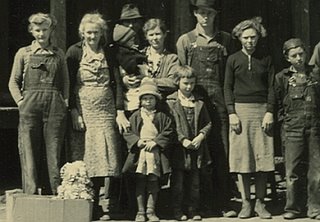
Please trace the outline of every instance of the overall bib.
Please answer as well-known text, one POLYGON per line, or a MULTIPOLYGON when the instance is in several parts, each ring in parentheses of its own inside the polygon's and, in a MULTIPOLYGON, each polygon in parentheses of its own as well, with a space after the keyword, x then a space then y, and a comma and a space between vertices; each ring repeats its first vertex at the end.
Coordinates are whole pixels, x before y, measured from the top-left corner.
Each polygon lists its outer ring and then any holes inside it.
POLYGON ((301 203, 301 196, 303 184, 302 180, 307 168, 308 170, 307 177, 308 183, 307 187, 308 197, 308 217, 314 217, 320 214, 320 130, 319 97, 316 93, 315 87, 319 87, 317 83, 315 85, 311 85, 306 82, 294 86, 288 85, 288 93, 283 102, 286 115, 284 120, 285 140, 286 177, 287 189, 287 198, 285 209, 285 211, 300 214, 303 207, 301 203))
POLYGON ((37 188, 41 188, 49 181, 45 181, 44 175, 47 168, 50 186, 48 193, 56 194, 57 188, 60 183, 59 164, 61 148, 64 140, 66 111, 67 109, 62 95, 63 81, 62 72, 60 71, 61 67, 59 63, 60 59, 56 54, 31 54, 29 58, 29 63, 24 77, 23 94, 23 100, 19 108, 19 149, 22 172, 22 177, 23 189, 25 193, 32 194, 37 193, 37 188), (46 161, 46 165, 42 164, 46 161))
MULTIPOLYGON (((214 149, 212 156, 216 166, 213 173, 213 180, 220 182, 213 184, 212 181, 212 169, 208 170, 202 169, 202 179, 206 182, 202 182, 201 189, 203 202, 211 208, 210 206, 214 199, 220 209, 226 208, 230 199, 230 185, 228 173, 228 159, 229 143, 228 132, 229 128, 228 121, 228 116, 225 104, 223 92, 224 72, 226 49, 225 47, 217 42, 213 42, 210 46, 198 46, 195 38, 190 32, 188 35, 192 43, 188 53, 188 64, 197 72, 197 85, 195 89, 199 94, 204 96, 207 107, 214 127, 213 126, 210 138, 208 139, 209 147, 214 149), (212 192, 214 196, 206 195, 212 192), (211 192, 213 188, 215 190, 211 192)), ((218 34, 217 38, 221 38, 219 42, 223 42, 223 37, 218 34)))

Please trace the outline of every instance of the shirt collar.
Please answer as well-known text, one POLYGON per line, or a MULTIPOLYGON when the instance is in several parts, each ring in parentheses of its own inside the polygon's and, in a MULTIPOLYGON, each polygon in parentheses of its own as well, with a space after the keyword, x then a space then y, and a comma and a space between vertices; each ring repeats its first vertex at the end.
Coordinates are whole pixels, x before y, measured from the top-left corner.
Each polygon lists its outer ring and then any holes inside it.
MULTIPOLYGON (((195 29, 195 32, 198 37, 200 35, 207 38, 208 37, 205 33, 201 27, 201 26, 198 22, 195 29)), ((215 40, 217 35, 219 34, 219 31, 214 31, 213 37, 210 37, 210 39, 208 39, 208 41, 215 40)))
POLYGON ((182 92, 179 89, 178 91, 178 99, 179 99, 182 106, 189 107, 195 107, 195 98, 193 94, 189 97, 184 96, 182 92))
POLYGON ((48 54, 54 54, 54 50, 52 44, 51 44, 47 47, 46 48, 42 48, 40 44, 35 40, 33 42, 32 40, 31 49, 32 53, 35 53, 40 50, 43 50, 48 52, 48 54))

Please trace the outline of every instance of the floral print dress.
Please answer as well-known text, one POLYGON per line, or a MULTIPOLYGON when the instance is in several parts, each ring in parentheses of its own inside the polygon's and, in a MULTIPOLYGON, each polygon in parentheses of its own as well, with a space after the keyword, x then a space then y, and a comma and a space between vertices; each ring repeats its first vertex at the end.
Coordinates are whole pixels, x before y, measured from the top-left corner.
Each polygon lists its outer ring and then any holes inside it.
POLYGON ((84 144, 85 142, 84 160, 90 177, 116 176, 120 174, 120 148, 118 144, 118 137, 115 119, 115 115, 116 111, 114 98, 112 90, 110 86, 110 78, 108 66, 105 56, 102 50, 97 53, 93 52, 90 48, 83 44, 83 53, 77 77, 77 107, 83 118, 86 128, 84 144))

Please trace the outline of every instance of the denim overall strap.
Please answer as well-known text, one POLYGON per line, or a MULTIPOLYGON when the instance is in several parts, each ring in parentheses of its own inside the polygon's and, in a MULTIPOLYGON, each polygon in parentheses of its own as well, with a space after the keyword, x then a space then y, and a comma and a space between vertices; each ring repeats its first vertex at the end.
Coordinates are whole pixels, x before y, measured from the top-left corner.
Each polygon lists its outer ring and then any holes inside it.
POLYGON ((39 90, 44 89, 52 89, 61 91, 63 86, 62 81, 62 76, 58 75, 62 72, 58 72, 61 70, 60 62, 59 64, 60 58, 55 54, 31 54, 29 57, 29 65, 26 72, 24 79, 24 90, 28 90, 35 89, 39 90))
POLYGON ((24 78, 23 99, 19 107, 19 151, 21 164, 23 189, 25 193, 32 194, 36 193, 38 188, 43 188, 43 193, 50 194, 56 194, 58 185, 60 184, 59 165, 61 148, 63 143, 65 130, 65 121, 67 108, 61 93, 61 89, 63 85, 63 79, 58 77, 61 58, 55 55, 30 55, 29 66, 26 70, 24 78), (46 181, 47 176, 43 175, 49 175, 49 181, 46 181), (45 158, 46 162, 46 167, 43 166, 45 158), (46 186, 50 183, 50 187, 46 186))

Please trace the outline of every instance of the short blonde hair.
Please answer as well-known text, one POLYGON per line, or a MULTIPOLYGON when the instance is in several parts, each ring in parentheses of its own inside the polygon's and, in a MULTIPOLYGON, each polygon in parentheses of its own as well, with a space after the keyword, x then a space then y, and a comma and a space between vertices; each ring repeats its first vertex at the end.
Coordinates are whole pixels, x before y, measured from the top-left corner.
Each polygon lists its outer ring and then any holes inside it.
POLYGON ((44 23, 48 24, 48 25, 51 29, 52 30, 56 28, 57 22, 56 18, 52 15, 39 12, 40 13, 32 14, 29 18, 28 20, 29 22, 28 30, 30 33, 34 25, 40 25, 44 23))
POLYGON ((97 12, 91 12, 93 13, 89 13, 85 14, 81 20, 78 31, 79 31, 79 35, 81 39, 83 38, 82 35, 84 31, 85 25, 85 24, 90 23, 97 24, 101 30, 103 35, 103 40, 106 41, 106 33, 108 29, 106 22, 103 18, 102 14, 101 14, 97 12))
POLYGON ((260 17, 254 17, 254 18, 246 20, 245 20, 241 22, 235 26, 232 32, 232 37, 236 39, 236 38, 240 38, 242 34, 245 30, 250 28, 255 29, 259 37, 265 37, 267 36, 267 32, 263 25, 261 24, 262 20, 262 18, 260 17))

